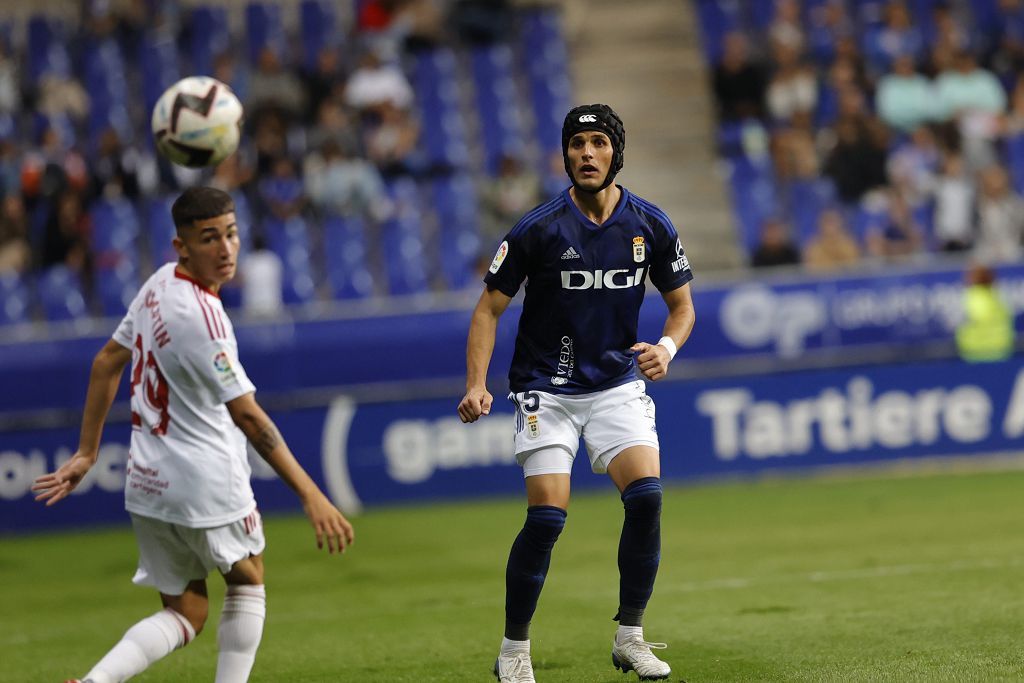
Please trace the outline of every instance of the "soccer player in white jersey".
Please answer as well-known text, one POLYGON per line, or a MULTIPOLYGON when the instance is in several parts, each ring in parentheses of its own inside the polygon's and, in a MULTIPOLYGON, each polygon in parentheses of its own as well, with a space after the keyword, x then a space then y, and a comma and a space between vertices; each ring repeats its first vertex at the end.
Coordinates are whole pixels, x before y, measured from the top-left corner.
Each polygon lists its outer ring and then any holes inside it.
POLYGON ((486 286, 473 314, 468 337, 466 394, 457 409, 463 422, 472 422, 489 413, 493 399, 485 386, 498 320, 524 281, 528 282, 509 378, 516 415, 515 452, 524 472, 528 505, 525 525, 513 544, 506 569, 506 628, 494 672, 502 683, 533 683, 529 628, 548 569, 553 547, 565 524, 570 494, 570 474, 580 437, 584 438, 593 471, 608 474, 621 493, 625 516, 618 549, 619 585, 618 627, 612 647, 613 665, 624 671, 635 670, 643 681, 668 678, 671 668, 650 651, 664 645, 645 641, 641 620, 652 592, 659 563, 662 492, 654 405, 636 371, 652 382, 665 377, 671 359, 688 337, 695 321, 689 285, 693 275, 672 222, 659 208, 612 182, 623 163, 625 133, 621 120, 609 106, 596 104, 573 108, 565 118, 562 131, 563 157, 572 187, 525 215, 504 239, 484 279, 486 286), (637 340, 638 317, 648 275, 669 308, 662 339, 653 344, 637 340))
POLYGON ((125 367, 131 362, 131 447, 126 472, 126 503, 138 545, 139 559, 133 582, 158 589, 164 609, 133 625, 120 640, 81 680, 90 683, 111 683, 127 680, 171 652, 188 644, 204 627, 208 611, 206 577, 214 568, 223 575, 227 589, 218 631, 217 683, 247 681, 261 638, 266 611, 263 562, 264 534, 250 483, 246 439, 296 493, 316 533, 317 546, 340 552, 354 541, 353 528, 300 466, 274 424, 254 399, 254 387, 240 364, 232 325, 221 304, 217 290, 235 274, 240 245, 232 198, 226 193, 206 186, 185 190, 172 206, 178 262, 163 265, 141 288, 124 319, 93 362, 77 453, 56 471, 35 480, 36 499, 52 505, 67 497, 96 462, 103 427, 125 367))

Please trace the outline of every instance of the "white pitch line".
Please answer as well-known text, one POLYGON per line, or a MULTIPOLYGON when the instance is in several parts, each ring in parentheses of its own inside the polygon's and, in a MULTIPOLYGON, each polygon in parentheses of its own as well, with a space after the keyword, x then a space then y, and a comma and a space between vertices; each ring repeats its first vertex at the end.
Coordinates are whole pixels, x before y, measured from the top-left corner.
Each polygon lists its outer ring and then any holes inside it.
POLYGON ((823 570, 794 574, 771 575, 758 577, 735 577, 659 585, 659 592, 694 592, 741 589, 769 584, 811 582, 812 583, 880 578, 921 574, 936 574, 978 570, 989 570, 1024 566, 1024 560, 984 558, 986 559, 959 560, 943 563, 922 563, 880 566, 858 569, 836 570, 823 570))

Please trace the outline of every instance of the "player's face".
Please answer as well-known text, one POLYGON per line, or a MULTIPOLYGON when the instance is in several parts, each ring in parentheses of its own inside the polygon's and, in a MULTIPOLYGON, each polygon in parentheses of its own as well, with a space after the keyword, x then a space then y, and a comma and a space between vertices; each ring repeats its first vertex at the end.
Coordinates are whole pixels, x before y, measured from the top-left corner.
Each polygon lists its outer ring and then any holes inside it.
POLYGON ((596 131, 583 131, 573 136, 569 141, 567 152, 574 178, 577 184, 586 189, 596 190, 602 185, 610 169, 613 156, 613 149, 610 139, 604 133, 596 131))
POLYGON ((195 278, 214 291, 235 275, 240 244, 235 214, 231 212, 218 217, 197 221, 174 239, 174 244, 182 264, 195 278))

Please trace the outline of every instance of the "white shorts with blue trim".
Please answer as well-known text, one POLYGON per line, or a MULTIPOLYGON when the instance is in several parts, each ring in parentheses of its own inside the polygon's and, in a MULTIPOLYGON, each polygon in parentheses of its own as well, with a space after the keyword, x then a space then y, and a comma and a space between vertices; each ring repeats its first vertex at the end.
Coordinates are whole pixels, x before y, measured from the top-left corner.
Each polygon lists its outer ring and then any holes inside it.
POLYGON ((509 398, 516 406, 515 454, 527 477, 540 474, 569 473, 582 436, 594 473, 604 473, 612 459, 628 447, 640 444, 660 449, 656 427, 654 401, 646 394, 644 381, 637 380, 607 390, 581 395, 561 395, 538 391, 529 391, 510 394, 509 398))

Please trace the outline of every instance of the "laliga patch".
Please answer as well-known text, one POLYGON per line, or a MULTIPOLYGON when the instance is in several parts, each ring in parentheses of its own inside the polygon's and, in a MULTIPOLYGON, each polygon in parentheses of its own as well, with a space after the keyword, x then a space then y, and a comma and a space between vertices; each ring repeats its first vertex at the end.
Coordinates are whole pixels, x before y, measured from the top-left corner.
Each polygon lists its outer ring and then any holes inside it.
POLYGON ((506 257, 508 252, 508 244, 507 240, 501 243, 489 268, 489 272, 492 274, 496 274, 500 268, 506 257))
POLYGON ((237 379, 229 357, 227 353, 223 351, 218 351, 213 358, 213 366, 220 381, 226 383, 233 381, 237 379))
POLYGON ((633 238, 633 260, 637 263, 643 263, 645 259, 646 251, 644 244, 644 238, 641 236, 637 236, 633 238))
POLYGON ((538 415, 527 415, 527 422, 528 436, 531 438, 536 438, 539 436, 539 432, 538 415))

